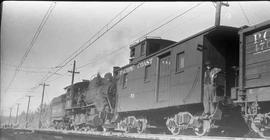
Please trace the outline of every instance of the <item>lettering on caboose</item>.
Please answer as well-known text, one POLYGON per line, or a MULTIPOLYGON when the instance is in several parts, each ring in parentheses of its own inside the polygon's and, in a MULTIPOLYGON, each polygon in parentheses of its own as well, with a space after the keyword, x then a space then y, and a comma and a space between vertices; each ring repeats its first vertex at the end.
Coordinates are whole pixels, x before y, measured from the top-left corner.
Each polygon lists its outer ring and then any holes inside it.
POLYGON ((253 34, 254 39, 255 51, 253 54, 257 54, 264 53, 270 51, 270 29, 267 29, 267 30, 253 34))
POLYGON ((121 70, 120 70, 119 74, 122 75, 129 72, 133 71, 135 68, 138 69, 149 65, 153 63, 152 62, 153 58, 148 58, 150 59, 147 59, 138 63, 139 64, 129 66, 121 70))

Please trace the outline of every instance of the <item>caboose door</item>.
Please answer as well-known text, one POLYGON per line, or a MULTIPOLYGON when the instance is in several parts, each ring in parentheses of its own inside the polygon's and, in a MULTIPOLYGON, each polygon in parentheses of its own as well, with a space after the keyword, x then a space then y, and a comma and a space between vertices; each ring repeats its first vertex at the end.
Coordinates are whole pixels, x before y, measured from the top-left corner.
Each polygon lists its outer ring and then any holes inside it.
POLYGON ((159 59, 158 63, 159 67, 158 69, 158 73, 157 96, 157 101, 159 102, 168 100, 170 96, 169 97, 170 81, 170 70, 171 60, 170 53, 166 53, 166 54, 160 56, 159 59))

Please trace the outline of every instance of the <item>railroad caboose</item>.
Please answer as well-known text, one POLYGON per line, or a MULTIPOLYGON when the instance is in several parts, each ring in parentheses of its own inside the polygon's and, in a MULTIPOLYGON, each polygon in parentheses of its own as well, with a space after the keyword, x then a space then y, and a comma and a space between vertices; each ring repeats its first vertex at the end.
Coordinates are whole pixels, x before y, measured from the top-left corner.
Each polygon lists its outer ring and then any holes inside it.
POLYGON ((118 98, 116 108, 120 115, 122 120, 119 124, 118 128, 123 130, 128 131, 132 128, 136 128, 140 133, 147 128, 156 128, 165 126, 174 134, 178 134, 185 129, 192 128, 197 135, 203 135, 208 132, 211 126, 211 122, 221 119, 221 110, 215 111, 218 112, 212 120, 204 120, 199 118, 203 110, 203 104, 202 106, 204 91, 204 75, 205 69, 204 65, 206 61, 211 61, 212 65, 221 69, 218 79, 217 90, 215 98, 224 103, 231 94, 231 88, 237 84, 237 79, 234 78, 236 73, 233 68, 239 65, 239 49, 238 45, 239 39, 238 34, 239 28, 223 26, 214 26, 178 42, 160 39, 151 39, 147 38, 130 47, 131 60, 129 64, 119 69, 118 72, 119 73, 117 87, 118 98))

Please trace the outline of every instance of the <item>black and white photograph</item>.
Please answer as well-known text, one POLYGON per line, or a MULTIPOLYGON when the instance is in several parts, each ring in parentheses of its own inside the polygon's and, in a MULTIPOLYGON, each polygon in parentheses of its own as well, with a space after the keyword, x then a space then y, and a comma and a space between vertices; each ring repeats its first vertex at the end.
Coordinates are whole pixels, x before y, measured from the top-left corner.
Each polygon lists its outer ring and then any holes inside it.
POLYGON ((1 82, 0 111, 0 140, 252 140, 256 139, 261 140, 270 139, 270 1, 112 1, 2 1, 1 6, 1 68, 0 72, 1 82))

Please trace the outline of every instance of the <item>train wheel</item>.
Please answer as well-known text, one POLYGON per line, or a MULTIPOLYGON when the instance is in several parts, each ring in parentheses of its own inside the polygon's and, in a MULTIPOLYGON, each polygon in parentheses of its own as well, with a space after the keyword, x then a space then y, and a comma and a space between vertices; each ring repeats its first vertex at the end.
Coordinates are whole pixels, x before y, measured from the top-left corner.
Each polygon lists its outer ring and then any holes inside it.
POLYGON ((252 120, 251 125, 251 127, 253 131, 257 133, 260 137, 270 139, 270 130, 269 129, 265 130, 264 128, 258 128, 252 120))
POLYGON ((143 131, 143 123, 140 121, 138 121, 138 124, 137 131, 139 134, 143 133, 144 129, 143 131))
POLYGON ((130 127, 128 126, 127 125, 124 129, 125 134, 126 133, 130 133, 130 127))
POLYGON ((200 127, 198 127, 194 129, 194 133, 198 136, 204 136, 208 135, 209 131, 210 131, 211 123, 209 120, 203 120, 199 122, 201 123, 200 127))
POLYGON ((141 134, 141 133, 145 132, 147 125, 147 120, 145 119, 137 119, 137 133, 141 134))
POLYGON ((168 120, 167 118, 166 125, 167 127, 170 132, 174 135, 179 135, 180 134, 180 130, 181 130, 177 125, 174 119, 175 118, 169 118, 168 120))

